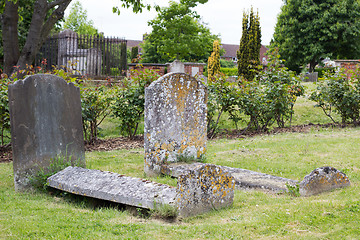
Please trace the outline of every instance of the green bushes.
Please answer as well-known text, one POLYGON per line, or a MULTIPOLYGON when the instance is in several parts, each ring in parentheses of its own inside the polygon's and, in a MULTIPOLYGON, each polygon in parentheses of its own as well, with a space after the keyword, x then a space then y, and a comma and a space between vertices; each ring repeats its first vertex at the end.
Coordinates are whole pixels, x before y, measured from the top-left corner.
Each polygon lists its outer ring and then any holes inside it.
POLYGON ((7 93, 8 89, 8 85, 11 81, 9 79, 5 78, 4 79, 0 79, 1 80, 0 85, 0 139, 1 146, 5 144, 4 138, 6 137, 5 133, 10 131, 10 119, 8 103, 8 97, 7 93))
POLYGON ((238 72, 238 69, 236 68, 224 68, 222 67, 220 71, 227 76, 237 76, 238 72))
POLYGON ((142 119, 144 111, 145 97, 145 89, 149 84, 160 77, 155 71, 153 71, 147 69, 143 71, 134 70, 132 73, 133 78, 125 84, 124 88, 119 88, 117 93, 115 94, 114 103, 112 107, 113 116, 120 120, 120 133, 129 137, 132 138, 136 135, 138 128, 139 124, 142 119))
POLYGON ((111 88, 101 85, 95 87, 87 86, 84 84, 80 84, 81 94, 81 98, 82 116, 84 137, 87 141, 91 142, 96 140, 98 136, 98 127, 103 121, 110 113, 110 106, 113 100, 113 95, 116 91, 117 87, 111 88))
POLYGON ((332 116, 333 111, 341 115, 342 123, 349 123, 358 124, 360 120, 360 83, 358 78, 359 74, 359 69, 352 73, 350 73, 351 77, 348 79, 346 71, 343 69, 333 74, 329 73, 325 74, 324 79, 317 82, 317 87, 315 91, 311 93, 310 99, 318 103, 314 106, 321 108, 326 116, 328 116, 335 124, 336 122, 332 116))
POLYGON ((210 138, 215 137, 218 126, 219 120, 223 113, 228 113, 230 118, 233 122, 237 123, 239 119, 238 114, 237 108, 238 96, 238 89, 236 83, 231 83, 227 81, 227 77, 223 75, 216 75, 211 82, 208 83, 208 100, 207 125, 208 137, 210 138))
POLYGON ((284 127, 286 122, 291 121, 293 113, 293 108, 298 96, 304 95, 304 89, 299 80, 292 72, 281 66, 276 53, 272 53, 269 59, 269 64, 267 69, 260 72, 252 81, 248 81, 242 78, 234 82, 230 83, 225 75, 218 76, 216 81, 209 83, 208 88, 209 93, 208 102, 208 137, 211 138, 215 136, 219 120, 221 116, 225 111, 237 128, 239 121, 245 121, 247 126, 246 130, 267 131, 269 127, 276 123, 280 127, 284 127))

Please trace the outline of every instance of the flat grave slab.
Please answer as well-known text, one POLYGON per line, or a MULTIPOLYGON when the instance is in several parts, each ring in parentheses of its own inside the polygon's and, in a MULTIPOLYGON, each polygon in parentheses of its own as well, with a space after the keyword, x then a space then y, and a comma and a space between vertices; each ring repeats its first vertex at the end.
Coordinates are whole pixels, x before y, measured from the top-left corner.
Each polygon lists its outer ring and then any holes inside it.
MULTIPOLYGON (((260 189, 277 193, 284 192, 288 191, 287 184, 294 186, 299 183, 298 181, 257 172, 244 169, 228 167, 224 166, 218 166, 220 167, 234 177, 235 181, 235 187, 238 189, 246 189, 244 188, 253 189, 260 189)), ((194 163, 190 164, 180 163, 176 163, 174 164, 170 164, 166 166, 163 166, 162 171, 164 174, 169 175, 174 177, 178 177, 195 168, 202 165, 206 165, 203 163, 194 163)))
POLYGON ((48 183, 50 187, 73 193, 74 194, 96 198, 147 209, 154 209, 164 204, 175 205, 176 193, 176 188, 142 179, 122 175, 115 173, 97 170, 87 169, 79 167, 67 167, 67 168, 48 178, 48 183))

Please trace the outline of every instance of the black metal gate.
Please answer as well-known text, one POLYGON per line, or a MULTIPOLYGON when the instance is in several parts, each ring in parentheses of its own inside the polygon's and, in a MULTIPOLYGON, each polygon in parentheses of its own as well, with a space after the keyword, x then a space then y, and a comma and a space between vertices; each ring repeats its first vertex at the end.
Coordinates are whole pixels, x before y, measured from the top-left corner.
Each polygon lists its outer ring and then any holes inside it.
POLYGON ((35 66, 40 66, 50 71, 53 67, 64 68, 76 75, 91 77, 122 76, 126 74, 127 64, 127 49, 126 47, 127 41, 121 38, 107 37, 106 38, 100 35, 96 35, 92 36, 88 35, 80 35, 70 30, 66 30, 58 34, 49 37, 44 43, 36 57, 35 66))

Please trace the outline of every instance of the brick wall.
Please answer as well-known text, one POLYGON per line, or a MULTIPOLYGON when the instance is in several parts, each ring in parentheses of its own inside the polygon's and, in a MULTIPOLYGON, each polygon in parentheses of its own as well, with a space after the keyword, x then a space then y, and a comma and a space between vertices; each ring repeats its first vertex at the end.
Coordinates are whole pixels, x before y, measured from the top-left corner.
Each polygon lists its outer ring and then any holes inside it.
POLYGON ((353 75, 352 74, 351 72, 356 70, 357 67, 360 67, 360 60, 335 60, 336 66, 346 69, 347 73, 347 78, 349 78, 353 75))
MULTIPOLYGON (((166 72, 167 74, 167 69, 169 66, 169 64, 165 64, 145 63, 141 64, 131 63, 133 64, 128 64, 129 68, 129 70, 127 76, 131 78, 132 77, 137 73, 133 71, 135 70, 142 71, 146 69, 153 70, 154 70, 161 76, 165 75, 166 72)), ((185 72, 186 73, 192 76, 199 75, 203 75, 204 70, 204 66, 206 66, 206 64, 202 63, 183 63, 185 72)))
POLYGON ((142 64, 129 64, 129 70, 127 76, 131 78, 132 77, 136 75, 137 75, 136 70, 139 72, 144 71, 147 69, 156 71, 160 76, 163 76, 165 73, 166 65, 164 64, 154 64, 144 63, 142 64))

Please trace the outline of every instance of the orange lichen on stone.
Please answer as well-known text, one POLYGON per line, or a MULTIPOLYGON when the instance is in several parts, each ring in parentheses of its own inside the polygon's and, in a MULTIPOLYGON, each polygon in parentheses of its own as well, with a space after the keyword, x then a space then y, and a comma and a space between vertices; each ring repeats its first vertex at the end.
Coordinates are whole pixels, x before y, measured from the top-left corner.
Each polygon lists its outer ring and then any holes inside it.
POLYGON ((308 196, 321 193, 322 192, 329 191, 333 189, 345 187, 350 185, 350 182, 347 176, 343 173, 334 168, 330 167, 324 167, 313 170, 309 175, 305 176, 304 180, 299 184, 300 191, 300 195, 304 196, 308 196))
POLYGON ((219 167, 214 165, 206 164, 207 165, 202 165, 179 177, 178 182, 178 188, 180 193, 184 189, 188 189, 185 195, 178 194, 179 211, 183 216, 187 216, 211 210, 210 209, 231 206, 233 200, 234 194, 235 180, 230 174, 224 171, 219 167))
POLYGON ((145 152, 150 154, 145 154, 146 161, 154 166, 145 167, 145 172, 154 172, 154 169, 160 169, 159 165, 168 162, 175 162, 178 155, 183 155, 199 158, 206 153, 206 138, 207 133, 206 126, 206 115, 207 111, 206 106, 207 97, 206 88, 202 83, 189 75, 178 73, 174 73, 166 75, 154 82, 146 89, 145 98, 145 152), (160 156, 161 161, 157 161, 156 155, 160 156))

